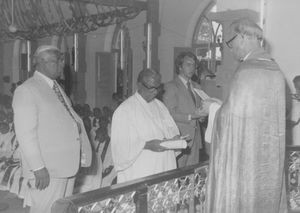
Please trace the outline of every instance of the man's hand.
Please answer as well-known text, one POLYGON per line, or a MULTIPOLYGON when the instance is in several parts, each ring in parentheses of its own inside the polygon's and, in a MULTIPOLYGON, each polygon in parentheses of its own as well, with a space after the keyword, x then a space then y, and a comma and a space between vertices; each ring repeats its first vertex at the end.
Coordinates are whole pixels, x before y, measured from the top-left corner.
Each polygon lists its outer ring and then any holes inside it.
POLYGON ((49 183, 50 183, 50 179, 48 170, 44 167, 44 168, 34 171, 35 179, 35 185, 36 189, 41 190, 46 189, 44 188, 48 187, 49 183))
POLYGON ((208 111, 207 113, 206 109, 202 108, 197 108, 193 114, 191 114, 191 120, 201 120, 199 121, 205 120, 205 119, 208 115, 208 111))
POLYGON ((168 149, 162 146, 160 146, 160 144, 162 141, 163 140, 159 140, 156 139, 146 142, 144 149, 146 149, 156 152, 162 152, 167 150, 168 149))

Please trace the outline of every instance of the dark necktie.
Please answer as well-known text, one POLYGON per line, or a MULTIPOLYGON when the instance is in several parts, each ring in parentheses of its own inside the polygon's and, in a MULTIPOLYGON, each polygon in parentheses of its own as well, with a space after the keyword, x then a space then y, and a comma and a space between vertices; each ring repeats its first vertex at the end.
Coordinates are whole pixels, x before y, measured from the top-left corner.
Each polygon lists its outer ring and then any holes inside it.
POLYGON ((65 100, 60 90, 57 82, 56 81, 52 81, 54 82, 53 85, 53 89, 61 103, 62 103, 68 112, 75 122, 76 122, 76 120, 72 113, 71 113, 70 109, 65 100))
POLYGON ((188 92, 190 93, 190 94, 192 98, 195 105, 196 107, 196 99, 194 93, 192 91, 190 82, 188 80, 187 85, 188 92))

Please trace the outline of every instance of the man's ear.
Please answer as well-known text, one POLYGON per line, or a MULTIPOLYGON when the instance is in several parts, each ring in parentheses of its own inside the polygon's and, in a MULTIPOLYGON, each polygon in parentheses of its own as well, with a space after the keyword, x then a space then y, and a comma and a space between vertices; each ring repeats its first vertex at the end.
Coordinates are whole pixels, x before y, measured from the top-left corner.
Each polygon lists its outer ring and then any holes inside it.
POLYGON ((179 72, 178 75, 182 70, 182 65, 181 65, 177 68, 179 68, 179 72))

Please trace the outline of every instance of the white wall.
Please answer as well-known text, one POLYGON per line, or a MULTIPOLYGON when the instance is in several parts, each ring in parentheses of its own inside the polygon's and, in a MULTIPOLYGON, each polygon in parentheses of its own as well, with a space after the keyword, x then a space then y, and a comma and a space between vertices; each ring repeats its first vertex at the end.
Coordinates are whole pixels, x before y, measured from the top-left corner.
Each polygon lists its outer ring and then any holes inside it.
POLYGON ((243 9, 250 9, 255 11, 259 11, 260 9, 260 4, 261 0, 217 0, 217 7, 218 11, 232 10, 243 9))
POLYGON ((265 18, 266 20, 264 31, 265 29, 265 36, 270 46, 270 51, 272 55, 278 63, 282 69, 285 74, 292 91, 294 91, 294 89, 291 82, 294 76, 300 74, 300 72, 298 69, 300 66, 300 62, 299 58, 300 54, 300 45, 298 45, 299 41, 300 29, 297 22, 300 18, 299 8, 300 6, 300 0, 291 0, 287 1, 277 0, 218 0, 217 5, 218 11, 222 11, 230 9, 251 9, 259 12, 261 11, 262 1, 266 2, 265 18))
POLYGON ((300 0, 291 0, 287 1, 277 0, 271 0, 273 1, 268 1, 266 19, 266 36, 269 42, 271 47, 271 51, 272 55, 276 60, 285 74, 292 91, 294 91, 291 81, 295 75, 300 75, 300 44, 299 40, 300 30, 298 20, 300 20, 300 15, 299 11, 300 5, 300 0))

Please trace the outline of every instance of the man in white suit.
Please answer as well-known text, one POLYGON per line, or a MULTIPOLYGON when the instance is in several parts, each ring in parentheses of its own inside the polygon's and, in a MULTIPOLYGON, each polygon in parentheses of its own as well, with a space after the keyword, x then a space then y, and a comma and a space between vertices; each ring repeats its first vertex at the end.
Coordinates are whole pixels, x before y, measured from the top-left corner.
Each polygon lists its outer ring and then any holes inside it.
POLYGON ((34 56, 36 63, 36 70, 33 76, 26 81, 15 90, 13 100, 14 120, 16 135, 19 142, 22 156, 22 161, 23 175, 28 182, 29 190, 28 196, 24 198, 24 205, 31 205, 30 213, 50 213, 53 202, 58 199, 72 194, 73 190, 75 176, 80 166, 90 166, 91 160, 91 147, 82 121, 73 109, 69 100, 66 95, 55 80, 61 75, 63 66, 63 60, 61 52, 57 47, 49 45, 43 45, 38 48, 34 56))

